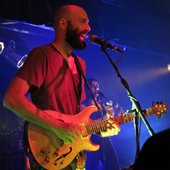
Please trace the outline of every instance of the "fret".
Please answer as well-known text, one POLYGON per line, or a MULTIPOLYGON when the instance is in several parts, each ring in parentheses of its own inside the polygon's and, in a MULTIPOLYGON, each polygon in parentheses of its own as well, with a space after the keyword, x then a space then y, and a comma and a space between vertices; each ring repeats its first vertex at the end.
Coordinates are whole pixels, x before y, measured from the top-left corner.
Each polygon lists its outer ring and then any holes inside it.
POLYGON ((86 125, 86 129, 88 133, 89 134, 96 133, 101 131, 105 131, 107 127, 107 122, 108 124, 107 120, 102 120, 104 121, 97 121, 93 123, 88 124, 86 125))

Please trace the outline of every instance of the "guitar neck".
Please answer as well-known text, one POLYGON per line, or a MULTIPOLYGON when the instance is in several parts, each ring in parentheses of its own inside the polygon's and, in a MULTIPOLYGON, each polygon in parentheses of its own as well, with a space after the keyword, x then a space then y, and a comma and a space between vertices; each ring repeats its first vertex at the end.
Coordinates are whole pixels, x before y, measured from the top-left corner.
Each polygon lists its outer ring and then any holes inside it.
MULTIPOLYGON (((129 114, 122 115, 115 117, 115 120, 120 124, 124 124, 129 122, 133 120, 134 118, 134 113, 127 113, 129 114)), ((146 117, 151 115, 152 113, 153 115, 153 109, 151 108, 147 108, 149 109, 145 109, 144 112, 144 116, 146 117)), ((137 114, 137 118, 140 118, 139 114, 138 116, 137 114)))
POLYGON ((105 131, 107 127, 108 120, 100 120, 102 121, 97 121, 93 123, 87 124, 86 127, 86 135, 84 136, 89 135, 95 133, 97 133, 101 131, 105 131))
MULTIPOLYGON (((97 133, 103 131, 105 131, 107 128, 108 123, 109 125, 109 121, 107 120, 99 120, 89 124, 82 124, 83 134, 81 135, 85 136, 89 135, 93 133, 97 133)), ((152 108, 148 108, 144 110, 143 111, 145 117, 152 115, 150 114, 155 114, 157 118, 159 118, 167 111, 167 107, 165 103, 152 102, 152 108)), ((134 118, 134 112, 118 116, 113 118, 116 121, 120 124, 124 124, 129 122, 133 120, 134 118)), ((137 118, 140 118, 140 116, 138 113, 137 118)))
MULTIPOLYGON (((98 121, 88 124, 85 125, 86 132, 85 135, 82 136, 84 136, 89 135, 95 133, 102 132, 100 131, 105 131, 107 127, 108 120, 101 120, 99 121, 98 121)), ((124 124, 129 122, 133 120, 134 116, 134 114, 133 113, 129 113, 127 114, 118 116, 114 118, 119 124, 124 124)), ((153 109, 151 108, 146 109, 144 110, 145 116, 148 116, 153 113, 153 109)), ((140 116, 138 115, 137 117, 139 118, 140 116)))

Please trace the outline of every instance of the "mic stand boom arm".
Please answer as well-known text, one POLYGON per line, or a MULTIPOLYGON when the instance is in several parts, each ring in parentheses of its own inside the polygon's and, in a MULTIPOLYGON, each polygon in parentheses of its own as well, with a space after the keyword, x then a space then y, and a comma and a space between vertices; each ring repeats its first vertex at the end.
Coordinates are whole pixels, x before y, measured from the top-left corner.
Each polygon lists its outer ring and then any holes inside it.
POLYGON ((118 77, 120 78, 121 82, 125 88, 129 98, 132 103, 132 107, 135 111, 135 118, 134 123, 135 123, 136 139, 136 145, 137 143, 136 149, 137 147, 136 154, 136 159, 139 153, 139 144, 138 127, 138 121, 137 114, 139 114, 145 125, 148 130, 149 133, 152 137, 154 134, 154 132, 146 119, 140 105, 139 101, 135 98, 130 90, 129 86, 127 82, 121 75, 118 69, 118 68, 115 63, 114 63, 109 55, 106 50, 106 44, 102 44, 104 45, 101 45, 101 48, 104 53, 105 53, 109 60, 111 64, 114 68, 116 72, 118 77))

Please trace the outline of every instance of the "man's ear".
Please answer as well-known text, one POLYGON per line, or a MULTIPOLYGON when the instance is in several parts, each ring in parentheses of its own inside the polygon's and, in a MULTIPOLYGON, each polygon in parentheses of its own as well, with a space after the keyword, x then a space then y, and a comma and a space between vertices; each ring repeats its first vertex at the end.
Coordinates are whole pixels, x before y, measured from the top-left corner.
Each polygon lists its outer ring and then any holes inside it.
POLYGON ((67 27, 67 20, 64 18, 60 18, 60 21, 59 21, 61 28, 66 29, 67 27))

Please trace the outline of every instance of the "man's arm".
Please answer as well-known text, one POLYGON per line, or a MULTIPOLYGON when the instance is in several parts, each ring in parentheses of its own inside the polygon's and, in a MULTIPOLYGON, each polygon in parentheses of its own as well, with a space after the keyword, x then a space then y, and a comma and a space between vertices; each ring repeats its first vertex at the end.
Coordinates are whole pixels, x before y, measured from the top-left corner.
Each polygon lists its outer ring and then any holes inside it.
POLYGON ((34 124, 51 131, 61 139, 68 143, 72 142, 76 137, 75 133, 72 133, 69 131, 65 129, 69 126, 60 121, 58 121, 55 114, 47 114, 49 113, 42 110, 41 110, 34 105, 26 96, 27 93, 30 87, 30 86, 25 80, 21 78, 16 76, 12 81, 8 88, 3 101, 4 106, 24 119, 34 124))

